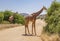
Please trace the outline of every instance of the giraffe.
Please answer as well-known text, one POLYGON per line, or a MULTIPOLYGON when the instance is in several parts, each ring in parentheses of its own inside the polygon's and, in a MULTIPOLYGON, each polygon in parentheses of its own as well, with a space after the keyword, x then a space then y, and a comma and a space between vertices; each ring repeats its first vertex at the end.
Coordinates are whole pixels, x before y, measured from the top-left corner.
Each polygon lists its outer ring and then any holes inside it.
POLYGON ((25 35, 30 34, 28 26, 30 20, 32 23, 32 34, 33 36, 33 32, 34 30, 34 35, 36 35, 36 29, 35 25, 36 21, 36 17, 40 14, 41 14, 43 10, 47 10, 47 8, 43 6, 43 8, 42 9, 35 13, 33 13, 29 16, 25 17, 25 35))

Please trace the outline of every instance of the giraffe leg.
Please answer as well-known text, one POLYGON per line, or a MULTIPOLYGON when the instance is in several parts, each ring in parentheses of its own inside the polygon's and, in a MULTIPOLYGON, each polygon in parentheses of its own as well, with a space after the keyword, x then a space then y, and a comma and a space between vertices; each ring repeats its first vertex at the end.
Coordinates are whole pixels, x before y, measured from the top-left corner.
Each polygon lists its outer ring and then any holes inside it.
POLYGON ((29 29, 27 24, 27 28, 28 34, 30 34, 29 29))
POLYGON ((25 35, 27 35, 27 26, 25 24, 25 35))
POLYGON ((35 22, 34 20, 34 32, 36 36, 36 31, 35 22))
POLYGON ((28 24, 26 24, 25 27, 25 34, 28 34, 26 33, 30 34, 28 26, 28 24))
POLYGON ((33 22, 32 24, 32 35, 33 33, 33 22))

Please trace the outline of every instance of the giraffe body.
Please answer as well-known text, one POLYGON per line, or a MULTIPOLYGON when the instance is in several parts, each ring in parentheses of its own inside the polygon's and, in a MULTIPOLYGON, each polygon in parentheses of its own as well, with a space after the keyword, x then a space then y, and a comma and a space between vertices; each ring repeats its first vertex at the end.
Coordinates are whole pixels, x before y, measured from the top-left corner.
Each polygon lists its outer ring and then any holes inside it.
POLYGON ((41 13, 44 9, 47 10, 43 5, 43 8, 37 12, 36 13, 32 13, 30 16, 25 17, 25 33, 26 35, 28 30, 28 34, 30 34, 29 30, 28 25, 31 20, 32 23, 32 36, 33 34, 36 35, 36 27, 35 26, 36 18, 40 13, 41 15, 41 13))

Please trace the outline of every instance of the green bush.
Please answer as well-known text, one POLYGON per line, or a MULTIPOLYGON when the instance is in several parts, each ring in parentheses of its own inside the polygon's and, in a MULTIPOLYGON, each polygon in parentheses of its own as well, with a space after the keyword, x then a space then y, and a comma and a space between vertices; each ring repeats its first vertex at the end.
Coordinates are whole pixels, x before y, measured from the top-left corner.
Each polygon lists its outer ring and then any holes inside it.
POLYGON ((24 24, 24 17, 21 15, 17 13, 9 11, 5 10, 7 11, 1 12, 0 13, 0 23, 4 24, 15 23, 20 24, 24 24), (14 19, 13 22, 9 22, 9 20, 8 20, 11 15, 15 18, 14 19))
POLYGON ((5 11, 4 12, 4 20, 7 20, 8 22, 9 17, 14 14, 13 13, 13 12, 7 10, 5 11))
POLYGON ((58 33, 59 35, 60 31, 60 3, 55 1, 51 4, 51 6, 48 10, 46 19, 47 25, 44 29, 46 32, 53 33, 58 33))
POLYGON ((1 11, 0 14, 0 22, 1 24, 4 18, 4 15, 1 11))
POLYGON ((24 24, 24 17, 23 16, 19 14, 15 14, 14 19, 14 23, 18 23, 19 25, 19 23, 24 24))
POLYGON ((8 21, 2 21, 2 24, 10 24, 10 22, 8 21))

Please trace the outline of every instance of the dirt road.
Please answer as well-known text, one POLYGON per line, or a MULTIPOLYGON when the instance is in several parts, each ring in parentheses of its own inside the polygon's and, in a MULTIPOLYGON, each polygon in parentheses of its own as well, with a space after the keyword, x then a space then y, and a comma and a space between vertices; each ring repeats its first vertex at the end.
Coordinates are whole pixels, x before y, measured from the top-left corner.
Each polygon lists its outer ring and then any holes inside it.
MULTIPOLYGON (((37 36, 26 36, 22 35, 24 34, 24 26, 20 26, 13 28, 6 29, 2 30, 0 30, 0 41, 42 41, 40 37, 37 37, 41 35, 43 29, 43 25, 44 27, 46 23, 42 20, 38 19, 36 22, 36 26, 37 36)), ((31 24, 29 24, 30 32, 31 34, 31 24)))

